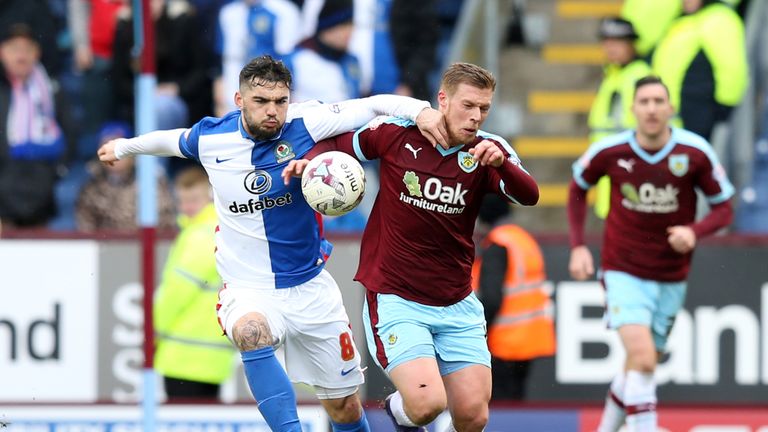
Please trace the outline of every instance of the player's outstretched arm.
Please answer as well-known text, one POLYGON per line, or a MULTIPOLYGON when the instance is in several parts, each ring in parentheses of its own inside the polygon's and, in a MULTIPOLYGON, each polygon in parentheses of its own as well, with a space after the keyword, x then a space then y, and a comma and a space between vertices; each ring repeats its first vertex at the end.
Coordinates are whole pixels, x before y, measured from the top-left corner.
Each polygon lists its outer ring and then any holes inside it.
POLYGON ((101 146, 97 152, 100 161, 109 164, 124 157, 141 154, 145 154, 159 156, 168 156, 185 157, 182 153, 179 147, 179 139, 188 129, 175 129, 150 132, 130 139, 120 138, 110 141, 101 146))
POLYGON ((349 100, 333 104, 315 104, 304 108, 303 115, 305 125, 313 138, 317 141, 346 132, 360 128, 376 117, 381 115, 404 118, 417 124, 422 133, 434 145, 440 145, 448 149, 447 131, 442 113, 431 108, 429 102, 403 96, 391 95, 376 95, 369 97, 349 100))
POLYGON ((118 141, 125 138, 119 138, 108 141, 104 144, 97 150, 97 154, 100 161, 105 164, 109 165, 113 165, 114 162, 118 160, 115 154, 115 147, 118 141))

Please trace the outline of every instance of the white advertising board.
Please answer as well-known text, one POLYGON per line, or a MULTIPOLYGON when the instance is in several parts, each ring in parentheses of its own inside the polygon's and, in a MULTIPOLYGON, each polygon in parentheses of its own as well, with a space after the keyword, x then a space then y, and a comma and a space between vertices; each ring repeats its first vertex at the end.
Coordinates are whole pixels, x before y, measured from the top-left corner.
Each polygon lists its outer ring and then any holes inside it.
MULTIPOLYGON (((0 428, 8 432, 46 432, 50 431, 85 432, 142 432, 142 424, 143 414, 140 407, 135 405, 111 405, 41 406, 12 406, 0 407, 0 428)), ((184 405, 160 406, 157 411, 155 432, 269 432, 270 430, 255 404, 231 406, 223 405, 184 405)), ((329 432, 328 418, 321 406, 299 406, 298 411, 303 432, 329 432)))
POLYGON ((3 240, 0 245, 0 401, 28 402, 39 401, 92 401, 96 399, 98 276, 98 249, 95 241, 25 241, 3 240))

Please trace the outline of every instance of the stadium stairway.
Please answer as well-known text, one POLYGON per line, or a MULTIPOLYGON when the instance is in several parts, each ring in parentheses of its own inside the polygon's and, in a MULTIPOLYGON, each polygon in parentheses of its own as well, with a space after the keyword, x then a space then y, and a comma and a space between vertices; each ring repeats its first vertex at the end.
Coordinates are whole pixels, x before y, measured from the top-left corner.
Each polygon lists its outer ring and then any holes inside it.
MULTIPOLYGON (((526 14, 548 17, 550 31, 546 42, 540 46, 523 45, 507 47, 500 53, 500 72, 503 83, 501 98, 524 107, 521 132, 511 141, 527 169, 536 177, 541 189, 541 198, 538 207, 518 211, 515 216, 518 222, 536 232, 567 232, 566 200, 572 162, 585 151, 588 145, 587 115, 602 77, 601 67, 604 57, 596 36, 600 17, 619 14, 622 2, 619 0, 537 0, 527 2, 526 14)), ((590 215, 587 227, 590 231, 597 229, 601 223, 590 215)))

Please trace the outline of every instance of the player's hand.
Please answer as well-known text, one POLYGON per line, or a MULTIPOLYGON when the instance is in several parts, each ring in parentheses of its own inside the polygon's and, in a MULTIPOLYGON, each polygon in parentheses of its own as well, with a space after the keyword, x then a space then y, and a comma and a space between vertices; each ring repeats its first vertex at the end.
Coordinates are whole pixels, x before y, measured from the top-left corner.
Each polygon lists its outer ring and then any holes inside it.
POLYGON ((667 227, 668 241, 673 250, 681 254, 684 254, 692 251, 696 244, 696 235, 691 227, 678 225, 678 226, 667 227))
POLYGON ((594 275, 594 266, 593 257, 587 246, 582 245, 572 248, 571 250, 569 266, 569 271, 572 277, 576 280, 582 281, 594 275))
POLYGON ((309 161, 308 159, 294 159, 289 162, 282 172, 282 177, 286 186, 290 183, 292 177, 301 177, 302 174, 309 161))
POLYGON ((468 150, 475 160, 479 162, 482 167, 487 165, 498 168, 503 164, 505 157, 502 151, 494 142, 487 140, 483 140, 474 147, 468 150))
POLYGON ((435 147, 439 145, 446 149, 449 149, 448 140, 448 134, 443 114, 439 111, 429 107, 427 107, 420 112, 416 119, 416 124, 424 137, 435 147))
POLYGON ((118 142, 125 138, 118 138, 109 141, 104 144, 98 149, 97 154, 100 161, 105 164, 111 166, 114 162, 118 160, 115 153, 115 148, 118 142))

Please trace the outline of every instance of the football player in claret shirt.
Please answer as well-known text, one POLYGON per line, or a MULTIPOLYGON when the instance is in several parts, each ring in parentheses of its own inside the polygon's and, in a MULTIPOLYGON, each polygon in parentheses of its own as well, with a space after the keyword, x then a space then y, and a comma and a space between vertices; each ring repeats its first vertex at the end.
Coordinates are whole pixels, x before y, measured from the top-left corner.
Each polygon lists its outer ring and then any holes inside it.
POLYGON ((666 86, 656 77, 641 78, 636 85, 632 109, 637 121, 637 128, 607 138, 592 145, 574 165, 568 203, 571 242, 570 273, 576 280, 585 280, 594 273, 593 257, 584 242, 584 229, 587 190, 604 174, 611 178, 611 203, 605 226, 601 259, 601 279, 606 291, 606 317, 609 327, 617 330, 627 354, 624 369, 611 383, 599 431, 617 431, 625 421, 629 431, 657 431, 655 370, 659 354, 663 352, 676 315, 683 304, 686 291, 686 280, 694 247, 698 238, 711 234, 728 225, 733 217, 729 200, 735 191, 709 143, 701 137, 685 130, 670 127, 669 122, 674 113, 666 86), (696 221, 696 188, 701 191, 712 209, 702 220, 696 221))
MULTIPOLYGON (((397 118, 378 119, 356 133, 318 143, 307 157, 329 150, 341 150, 362 160, 380 159, 380 188, 362 238, 360 262, 355 278, 367 288, 364 315, 369 352, 395 384, 397 391, 387 398, 386 408, 398 431, 420 431, 447 407, 452 417, 454 429, 460 431, 482 431, 487 421, 491 387, 490 356, 485 337, 486 329, 483 308, 471 288, 471 269, 474 258, 473 230, 483 197, 488 193, 499 194, 511 204, 534 205, 539 197, 537 182, 521 167, 517 154, 504 139, 478 129, 489 114, 496 80, 488 71, 469 63, 456 63, 444 72, 438 97, 439 110, 445 115, 450 148, 434 147, 420 135, 413 122, 397 118)), ((291 162, 284 173, 285 177, 301 174, 305 161, 291 162)))

